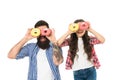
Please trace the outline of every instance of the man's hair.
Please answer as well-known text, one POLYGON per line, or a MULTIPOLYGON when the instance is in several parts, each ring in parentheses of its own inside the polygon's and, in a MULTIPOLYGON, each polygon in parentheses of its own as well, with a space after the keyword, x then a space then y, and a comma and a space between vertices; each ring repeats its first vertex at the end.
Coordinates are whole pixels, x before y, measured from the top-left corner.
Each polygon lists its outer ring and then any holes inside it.
POLYGON ((36 28, 40 26, 47 26, 47 28, 49 28, 49 24, 45 21, 43 20, 41 20, 37 22, 34 27, 36 28))

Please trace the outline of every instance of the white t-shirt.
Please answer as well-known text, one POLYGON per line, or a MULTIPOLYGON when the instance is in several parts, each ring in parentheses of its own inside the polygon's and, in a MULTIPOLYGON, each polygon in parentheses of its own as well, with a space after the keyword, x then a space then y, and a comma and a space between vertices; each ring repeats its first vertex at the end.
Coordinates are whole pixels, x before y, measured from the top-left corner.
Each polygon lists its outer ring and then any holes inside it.
POLYGON ((78 47, 79 49, 76 56, 75 55, 74 63, 72 67, 73 71, 83 69, 88 68, 93 66, 92 62, 87 59, 87 55, 84 50, 84 47, 82 38, 79 38, 78 41, 78 47))
POLYGON ((40 49, 37 55, 37 80, 54 80, 54 77, 48 62, 46 54, 46 50, 40 49))

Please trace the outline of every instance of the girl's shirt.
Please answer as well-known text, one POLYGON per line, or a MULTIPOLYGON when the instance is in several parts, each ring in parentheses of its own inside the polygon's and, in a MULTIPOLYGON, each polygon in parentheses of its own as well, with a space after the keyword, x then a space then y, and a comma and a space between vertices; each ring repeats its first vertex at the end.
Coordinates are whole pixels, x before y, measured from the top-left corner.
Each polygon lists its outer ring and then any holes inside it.
MULTIPOLYGON (((96 54, 94 47, 94 45, 102 43, 95 37, 92 37, 91 35, 90 39, 89 43, 90 41, 90 45, 92 45, 92 57, 91 61, 96 68, 98 69, 100 67, 100 63, 96 54)), ((67 70, 72 69, 73 63, 70 56, 71 56, 70 50, 68 50, 68 53, 66 61, 66 68, 67 70)), ((68 46, 69 45, 69 41, 70 39, 69 38, 65 40, 61 45, 61 47, 68 46)))
POLYGON ((84 47, 82 38, 78 38, 78 52, 77 52, 75 57, 73 66, 72 67, 73 71, 87 68, 94 66, 93 65, 92 61, 90 61, 86 58, 88 58, 87 55, 84 50, 84 47))

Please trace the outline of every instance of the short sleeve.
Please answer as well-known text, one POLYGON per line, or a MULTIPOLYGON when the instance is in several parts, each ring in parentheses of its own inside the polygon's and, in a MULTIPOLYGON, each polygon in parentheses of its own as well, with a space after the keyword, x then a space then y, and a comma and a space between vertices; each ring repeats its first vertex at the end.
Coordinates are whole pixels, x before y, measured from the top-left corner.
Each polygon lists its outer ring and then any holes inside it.
POLYGON ((59 46, 62 47, 70 45, 69 44, 69 39, 70 38, 64 40, 64 42, 59 46))
POLYGON ((95 37, 90 37, 90 44, 95 45, 96 44, 100 44, 101 43, 100 40, 99 40, 95 37))
POLYGON ((30 44, 25 45, 24 47, 22 47, 17 56, 16 59, 20 59, 25 57, 29 55, 29 48, 30 44))

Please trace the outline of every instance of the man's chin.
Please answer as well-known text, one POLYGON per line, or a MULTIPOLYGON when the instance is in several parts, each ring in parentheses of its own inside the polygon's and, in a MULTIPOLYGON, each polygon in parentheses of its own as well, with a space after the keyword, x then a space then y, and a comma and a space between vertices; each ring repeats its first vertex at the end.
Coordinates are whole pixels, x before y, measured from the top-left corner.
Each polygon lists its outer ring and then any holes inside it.
POLYGON ((36 40, 39 40, 37 43, 39 47, 43 49, 47 49, 49 46, 49 42, 50 42, 47 38, 43 37, 41 37, 36 40))

